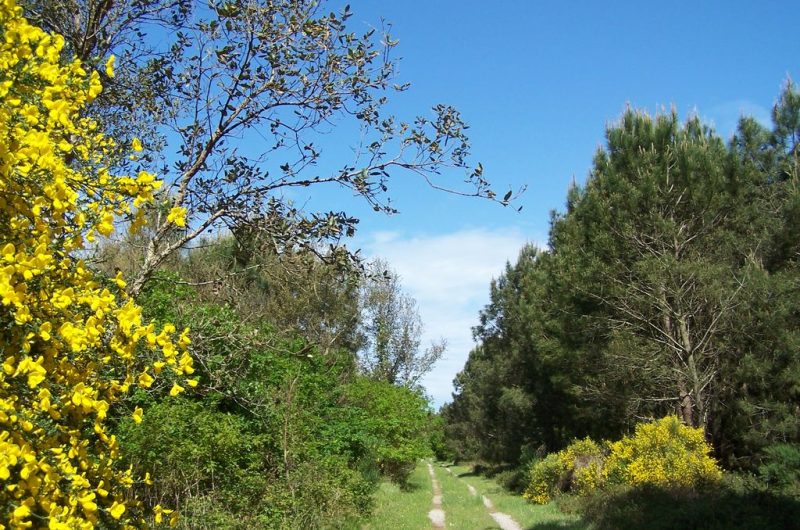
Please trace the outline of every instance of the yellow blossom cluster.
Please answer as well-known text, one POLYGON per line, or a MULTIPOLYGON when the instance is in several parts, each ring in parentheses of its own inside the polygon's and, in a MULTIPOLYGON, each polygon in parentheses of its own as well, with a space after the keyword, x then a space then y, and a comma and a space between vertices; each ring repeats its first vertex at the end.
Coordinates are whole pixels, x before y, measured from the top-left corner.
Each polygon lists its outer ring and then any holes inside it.
POLYGON ((711 447, 705 439, 703 428, 693 428, 684 424, 675 416, 669 416, 657 421, 637 425, 634 434, 616 442, 609 444, 610 452, 605 465, 605 473, 612 482, 634 485, 647 484, 690 487, 717 481, 721 478, 722 472, 717 463, 710 455, 711 447))
MULTIPOLYGON (((62 62, 63 37, 46 33, 26 21, 13 0, 0 0, 0 364, 0 529, 44 528, 59 529, 106 527, 132 528, 142 526, 141 508, 130 492, 135 480, 130 469, 120 469, 118 442, 108 429, 106 416, 120 413, 114 406, 135 386, 150 387, 158 373, 167 368, 183 379, 193 372, 186 329, 181 334, 171 325, 160 330, 142 320, 141 309, 124 293, 124 278, 103 279, 79 260, 79 251, 98 234, 110 235, 120 215, 133 215, 135 227, 144 223, 139 207, 151 199, 161 183, 145 171, 134 177, 112 175, 104 165, 114 145, 81 110, 103 91, 97 71, 86 72, 78 61, 62 62), (148 358, 159 359, 148 366, 142 366, 142 351, 152 351, 148 358)), ((156 506, 156 520, 171 512, 156 506)), ((132 420, 141 422, 143 410, 136 408, 132 420)), ((113 57, 106 65, 107 74, 113 75, 113 57)), ((170 394, 176 395, 184 388, 175 383, 170 394)), ((182 212, 176 213, 175 222, 183 222, 182 212)))

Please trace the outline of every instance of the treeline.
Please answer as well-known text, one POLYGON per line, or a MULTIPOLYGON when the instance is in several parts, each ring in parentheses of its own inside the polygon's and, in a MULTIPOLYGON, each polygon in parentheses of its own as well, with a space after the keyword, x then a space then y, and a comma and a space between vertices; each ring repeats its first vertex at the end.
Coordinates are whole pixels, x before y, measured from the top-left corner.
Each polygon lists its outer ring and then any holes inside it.
POLYGON ((695 116, 682 123, 674 112, 652 117, 631 109, 607 129, 606 146, 597 152, 587 183, 570 189, 565 212, 553 214, 547 249, 528 244, 491 286, 491 301, 482 311, 474 334, 477 344, 455 382, 454 400, 443 409, 450 448, 460 457, 516 465, 564 448, 575 438, 619 439, 641 422, 673 414, 691 427, 702 427, 718 461, 727 469, 754 471, 777 452, 797 455, 800 439, 800 209, 800 91, 788 81, 773 110, 771 130, 751 118, 741 118, 734 136, 727 142, 695 116))

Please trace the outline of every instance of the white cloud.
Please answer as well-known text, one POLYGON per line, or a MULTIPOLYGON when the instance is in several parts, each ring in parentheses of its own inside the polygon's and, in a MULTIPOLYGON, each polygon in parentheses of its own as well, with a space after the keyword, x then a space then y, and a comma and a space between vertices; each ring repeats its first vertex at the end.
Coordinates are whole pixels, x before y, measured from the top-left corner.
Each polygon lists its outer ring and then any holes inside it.
POLYGON ((703 121, 714 125, 717 133, 724 138, 727 139, 735 133, 740 117, 752 117, 765 126, 771 127, 771 114, 770 110, 758 104, 748 100, 743 99, 738 100, 729 101, 716 105, 708 110, 704 117, 703 121))
POLYGON ((469 352, 474 346, 470 329, 478 323, 479 312, 489 300, 490 281, 500 275, 508 261, 514 262, 522 246, 528 241, 518 228, 503 230, 470 229, 447 234, 406 236, 397 232, 378 232, 368 235, 362 249, 367 258, 383 257, 399 275, 404 289, 417 300, 420 314, 425 324, 424 344, 442 338, 447 340, 448 348, 443 358, 423 382, 437 407, 450 399, 452 391, 452 380, 463 367, 469 352))

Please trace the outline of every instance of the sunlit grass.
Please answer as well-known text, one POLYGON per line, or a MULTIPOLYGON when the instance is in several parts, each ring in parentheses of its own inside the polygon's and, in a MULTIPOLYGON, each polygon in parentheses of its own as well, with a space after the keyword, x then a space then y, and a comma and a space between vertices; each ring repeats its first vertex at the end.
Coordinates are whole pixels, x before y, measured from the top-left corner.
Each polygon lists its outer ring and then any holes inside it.
MULTIPOLYGON (((459 478, 476 489, 479 495, 486 495, 492 502, 498 511, 508 514, 525 530, 553 530, 558 529, 581 530, 590 530, 590 526, 580 520, 577 515, 563 514, 554 503, 542 506, 530 504, 521 496, 510 494, 494 481, 483 476, 474 474, 470 466, 448 466, 454 476, 459 478)), ((465 492, 469 495, 466 486, 462 486, 465 492)), ((441 475, 448 475, 442 469, 441 475)), ((491 526, 487 528, 496 528, 496 526, 491 526)))
POLYGON ((433 466, 442 489, 443 497, 442 507, 446 515, 446 527, 456 529, 477 529, 482 530, 499 529, 499 527, 491 517, 479 496, 473 496, 469 493, 467 485, 438 465, 433 466))
POLYGON ((382 482, 375 496, 375 507, 372 518, 360 528, 363 530, 414 530, 429 529, 431 524, 427 514, 431 508, 432 494, 431 482, 428 476, 427 466, 423 463, 419 463, 409 479, 409 487, 403 490, 396 485, 386 481, 382 482))
MULTIPOLYGON (((480 496, 487 495, 497 511, 510 515, 525 530, 591 530, 577 515, 564 514, 552 503, 545 506, 531 505, 520 496, 509 493, 494 481, 485 477, 472 474, 470 467, 435 464, 434 469, 442 491, 442 504, 447 528, 461 530, 496 530, 500 528, 490 515, 480 496), (471 495, 467 485, 473 485, 478 495, 471 495), (446 472, 448 466, 452 473, 446 472)), ((383 482, 376 494, 373 517, 361 526, 361 530, 428 530, 432 527, 427 515, 432 506, 433 491, 425 462, 420 462, 410 477, 408 490, 404 490, 388 482, 383 482)))

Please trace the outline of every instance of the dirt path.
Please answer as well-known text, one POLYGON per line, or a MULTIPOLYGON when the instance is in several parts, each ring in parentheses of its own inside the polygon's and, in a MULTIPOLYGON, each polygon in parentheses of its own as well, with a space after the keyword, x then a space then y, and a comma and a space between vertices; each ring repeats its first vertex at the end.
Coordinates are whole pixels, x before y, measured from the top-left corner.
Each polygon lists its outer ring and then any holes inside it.
MULTIPOLYGON (((497 511, 489 498, 484 495, 481 495, 482 502, 490 515, 502 530, 522 530, 522 528, 510 515, 497 511)), ((465 484, 472 496, 477 496, 478 494, 477 490, 471 485, 459 477, 457 477, 459 481, 465 484)), ((449 468, 445 468, 448 473, 452 474, 452 472, 449 468)), ((429 463, 429 472, 433 473, 432 470, 429 463)))
POLYGON ((431 521, 433 529, 445 529, 445 513, 442 509, 442 496, 440 484, 436 478, 432 464, 428 463, 428 470, 432 485, 433 494, 432 503, 432 509, 429 511, 428 516, 431 521))

